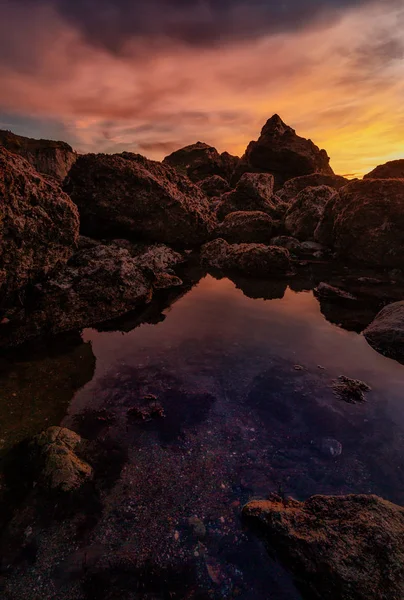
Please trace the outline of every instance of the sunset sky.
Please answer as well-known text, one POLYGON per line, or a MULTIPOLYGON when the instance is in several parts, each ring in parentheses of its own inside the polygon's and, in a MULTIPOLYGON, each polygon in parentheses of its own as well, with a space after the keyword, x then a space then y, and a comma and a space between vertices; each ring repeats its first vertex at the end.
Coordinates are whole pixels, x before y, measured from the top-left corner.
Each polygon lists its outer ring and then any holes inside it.
POLYGON ((79 151, 117 152, 131 150, 159 160, 173 150, 199 140, 241 156, 249 141, 258 137, 261 127, 274 112, 301 134, 328 151, 333 169, 340 174, 364 174, 378 164, 404 156, 404 0, 44 0, 0 0, 0 127, 24 135, 66 140, 79 151))

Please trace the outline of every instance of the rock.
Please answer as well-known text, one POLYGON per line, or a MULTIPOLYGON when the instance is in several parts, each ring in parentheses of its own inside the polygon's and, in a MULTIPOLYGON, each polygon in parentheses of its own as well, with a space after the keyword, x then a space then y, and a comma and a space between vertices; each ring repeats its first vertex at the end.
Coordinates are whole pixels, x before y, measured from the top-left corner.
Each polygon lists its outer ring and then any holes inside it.
POLYGON ((404 509, 376 496, 359 495, 337 496, 314 496, 303 502, 271 495, 268 500, 258 500, 248 503, 243 510, 244 516, 262 530, 270 547, 276 551, 282 563, 291 570, 297 584, 303 595, 313 600, 401 600, 404 596, 404 509))
POLYGON ((245 212, 239 211, 228 214, 222 223, 220 223, 216 231, 217 236, 224 239, 229 242, 234 243, 269 243, 274 227, 274 222, 268 214, 258 211, 245 212))
POLYGON ((404 301, 400 301, 388 305, 381 310, 370 325, 365 329, 363 333, 368 343, 377 351, 386 356, 404 363, 404 301))
POLYGON ((364 382, 360 380, 354 379, 344 376, 340 376, 338 379, 333 381, 332 386, 335 394, 342 400, 348 403, 353 404, 365 402, 365 393, 371 391, 371 388, 364 382))
POLYGON ((298 136, 293 129, 285 124, 277 114, 267 121, 257 142, 250 142, 241 161, 242 168, 247 171, 271 173, 275 179, 275 189, 279 189, 290 179, 314 173, 334 175, 329 163, 329 158, 325 150, 321 150, 311 141, 298 136))
POLYGON ((319 450, 324 456, 334 458, 341 456, 343 448, 341 443, 337 440, 332 438, 323 438, 319 446, 319 450))
POLYGON ((203 246, 201 252, 201 261, 203 265, 221 270, 232 270, 240 272, 251 277, 264 277, 274 274, 285 274, 290 268, 290 257, 289 253, 286 249, 269 246, 262 244, 228 244, 224 239, 217 239, 203 246))
POLYGON ((336 195, 331 197, 324 210, 324 214, 315 232, 315 239, 322 244, 334 247, 339 257, 368 264, 371 266, 399 268, 404 265, 404 257, 402 251, 404 240, 404 179, 388 179, 384 180, 368 179, 353 182, 342 188, 336 195))
POLYGON ((355 296, 339 288, 335 287, 323 282, 321 282, 313 291, 315 296, 322 299, 342 301, 356 301, 357 299, 355 296))
POLYGON ((373 170, 369 173, 364 176, 364 179, 404 179, 404 159, 400 159, 398 160, 390 161, 382 165, 378 166, 373 170))
POLYGON ((192 184, 187 178, 168 166, 131 153, 123 153, 114 155, 92 154, 81 156, 71 170, 64 186, 78 207, 80 212, 82 233, 94 237, 110 236, 116 234, 134 236, 144 240, 185 245, 197 245, 207 240, 215 224, 208 200, 199 187, 192 184))
POLYGON ((99 240, 95 240, 91 238, 84 236, 80 235, 78 239, 78 250, 85 250, 93 248, 99 245, 101 245, 102 242, 99 240))
POLYGON ((206 195, 207 197, 211 198, 220 196, 226 192, 230 191, 230 187, 228 182, 224 179, 218 175, 214 175, 199 182, 199 186, 206 195))
POLYGON ((275 219, 281 217, 285 211, 286 207, 273 193, 273 176, 266 174, 261 174, 245 173, 238 183, 236 189, 221 196, 220 202, 217 208, 217 216, 219 220, 223 220, 227 215, 233 212, 244 211, 258 211, 263 212, 275 219))
POLYGON ((277 192, 278 197, 283 201, 288 203, 294 199, 300 192, 309 187, 313 187, 326 186, 338 190, 349 183, 349 180, 341 176, 329 174, 313 173, 313 174, 297 177, 286 182, 284 186, 277 192))
POLYGON ((79 218, 77 208, 55 182, 40 174, 23 158, 0 147, 0 295, 4 297, 47 275, 54 269, 67 261, 76 247, 79 235, 79 218))
POLYGON ((219 154, 217 150, 213 147, 201 142, 197 142, 196 144, 192 144, 172 153, 163 160, 163 163, 175 168, 183 174, 188 176, 194 182, 198 182, 212 176, 219 176, 227 181, 229 180, 239 161, 239 158, 232 156, 226 152, 219 154))
POLYGON ((290 236, 276 236, 270 240, 270 245, 287 248, 291 253, 297 255, 301 254, 301 242, 295 238, 290 236))
POLYGON ((73 150, 69 144, 60 141, 42 140, 44 139, 37 140, 17 135, 9 131, 0 130, 0 145, 9 151, 24 158, 39 172, 53 177, 60 181, 64 180, 77 158, 77 154, 73 150))
POLYGON ((286 229, 292 236, 302 240, 308 240, 313 239, 315 231, 323 215, 325 206, 332 196, 336 194, 335 189, 325 186, 318 187, 309 187, 300 192, 293 201, 286 213, 285 220, 285 225, 286 229))
POLYGON ((33 438, 28 448, 34 455, 34 467, 38 483, 45 491, 56 492, 71 492, 81 487, 87 480, 91 479, 93 472, 91 466, 79 458, 75 452, 82 441, 79 435, 67 429, 59 427, 51 427, 33 438))
POLYGON ((140 267, 149 269, 156 273, 169 270, 178 265, 184 262, 184 258, 180 253, 173 250, 169 247, 163 244, 147 245, 135 254, 136 264, 140 267))

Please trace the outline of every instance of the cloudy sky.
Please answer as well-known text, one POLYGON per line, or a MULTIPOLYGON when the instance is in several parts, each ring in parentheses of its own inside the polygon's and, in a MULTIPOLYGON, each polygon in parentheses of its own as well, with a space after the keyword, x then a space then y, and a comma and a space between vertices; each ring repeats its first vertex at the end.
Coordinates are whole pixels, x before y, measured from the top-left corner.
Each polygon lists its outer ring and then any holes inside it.
POLYGON ((24 135, 67 140, 78 150, 115 152, 129 149, 158 160, 174 149, 199 140, 240 155, 250 140, 258 137, 261 127, 273 113, 277 113, 300 134, 313 140, 328 151, 334 171, 344 174, 362 174, 381 163, 404 155, 404 0, 0 0, 0 126, 24 135))

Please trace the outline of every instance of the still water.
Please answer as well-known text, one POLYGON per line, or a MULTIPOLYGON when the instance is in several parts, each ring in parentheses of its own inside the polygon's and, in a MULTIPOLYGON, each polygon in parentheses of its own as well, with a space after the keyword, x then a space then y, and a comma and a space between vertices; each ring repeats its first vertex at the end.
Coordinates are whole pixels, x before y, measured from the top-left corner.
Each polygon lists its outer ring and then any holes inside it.
POLYGON ((165 318, 157 324, 144 324, 128 332, 83 330, 81 350, 74 350, 76 369, 83 371, 89 347, 95 358, 90 380, 78 390, 49 425, 60 423, 108 449, 103 460, 113 463, 114 477, 102 490, 99 504, 78 534, 77 517, 52 523, 37 535, 38 549, 34 563, 17 570, 9 580, 7 599, 91 600, 240 598, 247 600, 293 600, 301 598, 289 578, 239 519, 243 503, 274 491, 303 499, 313 494, 374 493, 404 505, 404 367, 376 353, 359 334, 347 331, 327 321, 313 292, 280 291, 276 300, 250 299, 228 279, 216 280, 209 275, 163 313, 165 318), (341 374, 363 380, 372 387, 365 403, 350 405, 333 395, 332 381, 341 374), (135 418, 132 410, 152 403, 158 403, 166 417, 135 418))

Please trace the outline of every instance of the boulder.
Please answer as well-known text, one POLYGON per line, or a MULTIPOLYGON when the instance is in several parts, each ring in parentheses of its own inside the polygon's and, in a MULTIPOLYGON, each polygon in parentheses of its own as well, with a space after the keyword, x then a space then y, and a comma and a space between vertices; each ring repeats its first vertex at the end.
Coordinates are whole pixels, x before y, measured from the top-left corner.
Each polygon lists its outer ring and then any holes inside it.
POLYGON ((176 151, 164 158, 163 163, 177 169, 178 171, 187 176, 194 182, 198 182, 212 176, 220 176, 228 182, 240 159, 225 152, 221 154, 213 147, 201 142, 197 142, 176 151))
POLYGON ((273 193, 273 186, 274 184, 272 175, 267 174, 251 173, 247 173, 242 176, 235 189, 221 196, 220 202, 217 207, 217 216, 219 220, 223 220, 227 215, 233 212, 244 211, 260 211, 265 213, 275 219, 281 217, 286 209, 286 205, 279 200, 273 193))
POLYGON ((372 495, 324 496, 314 496, 303 502, 271 495, 268 500, 258 500, 250 502, 243 509, 244 516, 262 530, 270 548, 276 551, 282 563, 291 570, 297 584, 304 596, 313 600, 401 600, 404 596, 404 508, 372 495))
POLYGON ((368 327, 363 332, 366 339, 373 348, 384 355, 404 363, 404 300, 390 304, 383 308, 368 327))
POLYGON ((44 139, 37 140, 17 135, 9 131, 0 130, 0 146, 5 148, 11 152, 24 158, 39 172, 53 177, 60 181, 64 180, 77 158, 77 154, 73 150, 69 144, 60 141, 42 140, 44 139))
POLYGON ((77 244, 79 235, 79 218, 77 208, 55 182, 45 176, 41 175, 23 158, 0 148, 0 296, 4 297, 47 275, 58 266, 63 265, 72 254, 77 244))
POLYGON ((74 492, 93 476, 93 471, 90 465, 79 458, 75 452, 82 442, 81 437, 69 429, 58 427, 50 427, 49 429, 34 437, 29 445, 29 449, 32 454, 34 473, 37 482, 44 491, 51 492, 74 492))
POLYGON ((199 182, 199 186, 206 195, 207 197, 211 198, 220 196, 226 192, 230 191, 230 186, 228 182, 224 179, 218 175, 214 175, 199 182))
POLYGON ((316 297, 322 299, 340 301, 356 301, 357 299, 355 296, 348 292, 337 287, 328 284, 324 282, 320 282, 316 288, 314 288, 313 292, 316 297))
POLYGON ((285 225, 286 229, 292 236, 302 240, 308 240, 313 239, 315 231, 323 215, 325 206, 330 199, 336 192, 333 188, 325 186, 311 187, 306 188, 299 193, 293 201, 286 213, 285 220, 285 225))
POLYGON ((327 186, 336 190, 338 190, 349 183, 349 180, 341 176, 331 174, 313 173, 308 175, 297 177, 286 182, 284 186, 277 192, 278 197, 285 202, 289 202, 295 198, 298 194, 306 188, 311 187, 327 186))
POLYGON ((400 159, 398 160, 390 161, 382 165, 378 166, 373 170, 369 173, 364 176, 364 179, 397 179, 404 178, 404 159, 400 159))
POLYGON ((216 231, 217 236, 224 239, 229 242, 234 243, 269 243, 274 227, 274 222, 268 214, 258 211, 244 212, 246 211, 239 211, 228 214, 222 223, 220 223, 216 231))
POLYGON ((185 245, 196 245, 207 240, 215 224, 208 200, 200 188, 192 184, 189 179, 168 166, 131 153, 123 153, 114 155, 92 154, 79 157, 65 182, 65 190, 70 194, 80 211, 82 233, 91 237, 110 236, 116 234, 133 236, 144 240, 185 245))
POLYGON ((313 173, 319 173, 329 175, 334 175, 329 163, 329 158, 325 150, 320 150, 312 141, 298 136, 295 131, 284 123, 278 115, 273 115, 263 128, 259 139, 249 144, 239 166, 238 171, 243 172, 249 171, 271 173, 275 179, 275 189, 281 188, 288 180, 313 173))
POLYGON ((270 245, 274 246, 283 247, 290 251, 293 254, 297 255, 301 254, 302 250, 301 246, 302 246, 301 242, 295 238, 290 236, 276 236, 270 240, 270 245))
POLYGON ((204 266, 218 269, 222 271, 237 271, 247 276, 260 278, 275 274, 284 274, 290 270, 290 257, 289 253, 286 249, 260 244, 228 244, 224 239, 218 239, 203 245, 201 252, 201 261, 204 266))
POLYGON ((377 267, 384 267, 401 268, 404 263, 404 259, 402 251, 404 240, 404 179, 388 179, 384 180, 368 179, 353 182, 344 187, 335 195, 331 197, 325 207, 323 216, 315 232, 315 239, 322 244, 334 247, 340 257, 353 261, 358 261, 377 267))

